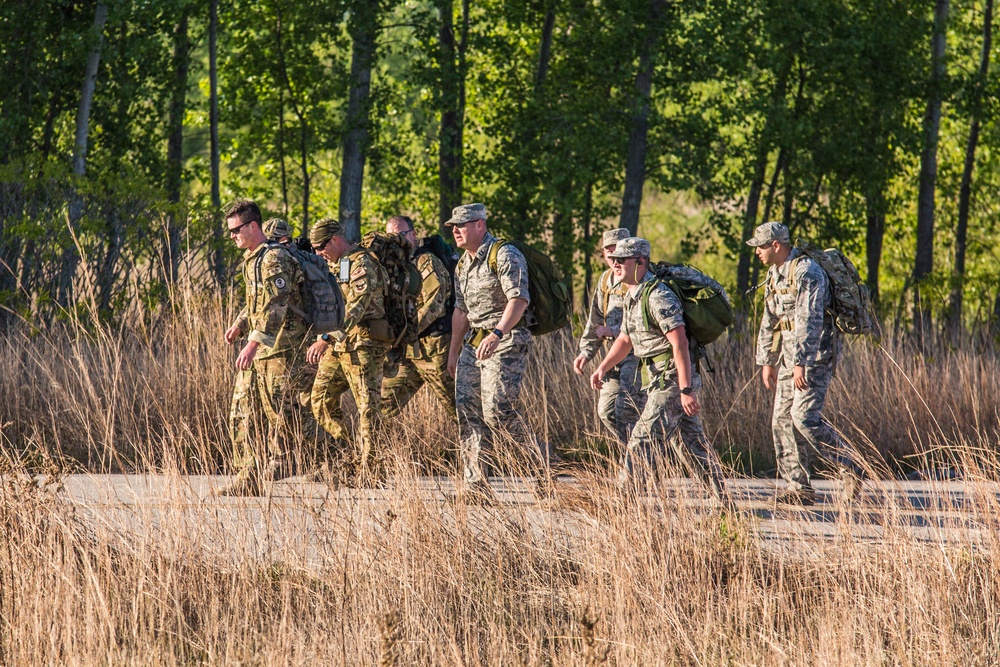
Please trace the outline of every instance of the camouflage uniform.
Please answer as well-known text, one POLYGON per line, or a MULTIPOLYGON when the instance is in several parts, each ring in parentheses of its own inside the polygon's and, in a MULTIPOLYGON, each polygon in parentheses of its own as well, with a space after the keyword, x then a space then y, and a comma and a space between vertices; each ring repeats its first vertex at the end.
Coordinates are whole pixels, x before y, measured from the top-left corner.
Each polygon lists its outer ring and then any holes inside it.
MULTIPOLYGON (((335 439, 346 439, 347 434, 344 424, 344 415, 340 405, 341 396, 350 389, 359 410, 358 465, 368 465, 373 441, 380 425, 381 386, 384 360, 391 341, 385 311, 385 293, 388 277, 385 270, 370 252, 356 245, 348 249, 344 256, 350 263, 350 281, 340 285, 345 299, 344 336, 325 352, 319 363, 311 398, 314 413, 321 426, 335 439)), ((332 263, 331 269, 339 274, 339 263, 332 263)))
POLYGON ((230 432, 236 452, 237 474, 248 475, 255 468, 258 455, 254 444, 264 438, 271 457, 279 457, 287 453, 291 444, 317 438, 317 428, 311 413, 309 398, 314 372, 304 361, 304 351, 310 327, 296 312, 303 312, 301 287, 303 279, 298 262, 283 248, 263 244, 245 254, 243 272, 246 288, 246 306, 234 324, 240 327, 241 334, 260 344, 250 369, 237 372, 230 415, 230 432))
POLYGON ((497 252, 497 274, 488 265, 489 250, 497 238, 487 232, 475 255, 464 253, 456 271, 456 309, 467 313, 471 329, 467 336, 458 361, 455 380, 461 451, 464 467, 464 479, 471 484, 484 480, 480 460, 483 449, 489 451, 501 438, 527 450, 534 466, 544 465, 544 455, 517 406, 528 354, 533 344, 532 334, 520 323, 502 338, 492 356, 484 360, 476 359, 476 349, 471 343, 478 343, 482 332, 489 332, 498 325, 508 302, 512 298, 529 299, 527 262, 521 252, 507 244, 497 252))
POLYGON ((819 265, 793 248, 787 259, 779 266, 770 266, 766 279, 764 312, 757 340, 756 364, 775 366, 777 373, 777 384, 772 422, 773 436, 779 473, 787 482, 790 490, 811 489, 809 466, 810 451, 832 460, 839 466, 861 475, 845 443, 822 417, 822 410, 835 367, 840 345, 833 319, 827 310, 832 297, 828 277, 819 265), (797 365, 804 367, 808 390, 797 390, 793 383, 793 367, 797 365), (794 284, 789 283, 789 275, 794 269, 794 284))
MULTIPOLYGON (((629 291, 624 298, 622 332, 629 336, 635 354, 646 367, 649 379, 646 385, 647 397, 645 407, 629 438, 619 473, 618 481, 624 484, 635 471, 637 464, 654 468, 665 455, 663 444, 669 440, 678 459, 707 483, 718 496, 723 494, 722 471, 717 454, 706 438, 699 416, 688 416, 683 410, 672 348, 665 333, 684 325, 683 310, 680 300, 666 285, 658 283, 649 295, 650 327, 645 326, 641 295, 647 283, 657 278, 648 270, 639 285, 629 291)), ((701 387, 701 379, 692 362, 690 386, 696 390, 701 387)))
MULTIPOLYGON (((598 400, 598 415, 605 426, 622 444, 626 443, 637 418, 645 403, 646 397, 641 385, 639 360, 631 351, 626 358, 606 374, 598 400)), ((579 353, 589 361, 595 357, 603 345, 603 341, 594 333, 597 327, 604 325, 611 329, 612 339, 618 336, 621 328, 623 299, 627 290, 624 284, 614 276, 614 272, 609 269, 601 275, 593 297, 588 317, 579 345, 579 353)))
POLYGON ((422 278, 422 287, 417 302, 418 329, 419 339, 412 345, 406 346, 404 360, 400 363, 394 376, 385 378, 383 385, 382 413, 386 417, 397 415, 422 385, 427 384, 438 397, 453 419, 457 419, 454 382, 447 370, 447 365, 451 336, 449 332, 450 321, 445 323, 447 306, 452 291, 450 274, 440 259, 428 251, 417 256, 415 264, 422 278))

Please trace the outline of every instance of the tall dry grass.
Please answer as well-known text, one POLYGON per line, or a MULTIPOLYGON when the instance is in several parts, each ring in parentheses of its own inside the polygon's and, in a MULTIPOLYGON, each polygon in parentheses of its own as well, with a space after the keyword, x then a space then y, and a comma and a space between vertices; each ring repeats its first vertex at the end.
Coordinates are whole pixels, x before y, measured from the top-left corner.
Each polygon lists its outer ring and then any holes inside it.
MULTIPOLYGON (((583 467, 572 495, 555 504, 507 505, 502 512, 427 499, 407 462, 439 460, 454 443, 454 430, 430 395, 422 393, 393 428, 396 483, 381 503, 356 512, 341 505, 308 505, 313 551, 308 557, 293 547, 262 555, 253 540, 255 517, 290 511, 262 501, 239 513, 240 500, 216 510, 188 497, 159 503, 146 531, 100 522, 51 487, 40 488, 17 473, 45 470, 161 470, 179 485, 182 472, 216 472, 229 456, 225 432, 234 353, 219 342, 228 316, 222 304, 192 301, 150 326, 117 333, 72 327, 40 333, 8 331, 1 350, 0 407, 7 469, 0 492, 0 663, 14 665, 442 665, 993 665, 1000 660, 1000 553, 996 517, 997 359, 960 350, 933 358, 918 356, 901 344, 856 344, 845 354, 827 413, 853 442, 887 458, 961 462, 974 492, 964 511, 981 530, 979 541, 919 542, 900 524, 901 507, 883 507, 882 538, 868 545, 852 538, 850 515, 840 517, 837 534, 821 552, 777 552, 760 535, 754 517, 733 518, 704 512, 667 488, 643 501, 609 487, 599 466, 583 467), (197 529, 226 514, 232 526, 225 535, 197 529)), ((705 381, 705 420, 718 448, 757 473, 770 465, 767 397, 758 384, 747 343, 733 340, 716 350, 716 373, 705 381)), ((599 440, 593 395, 569 368, 573 342, 552 337, 538 344, 525 391, 528 414, 537 430, 566 450, 599 440)))

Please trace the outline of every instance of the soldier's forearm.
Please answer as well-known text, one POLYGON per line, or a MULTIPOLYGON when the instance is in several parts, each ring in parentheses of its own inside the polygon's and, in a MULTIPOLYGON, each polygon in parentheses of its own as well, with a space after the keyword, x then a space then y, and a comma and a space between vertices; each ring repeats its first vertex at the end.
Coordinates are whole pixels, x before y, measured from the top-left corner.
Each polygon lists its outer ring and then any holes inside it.
POLYGON ((520 298, 513 298, 508 301, 501 319, 497 326, 502 331, 506 334, 521 320, 528 305, 528 301, 520 298))

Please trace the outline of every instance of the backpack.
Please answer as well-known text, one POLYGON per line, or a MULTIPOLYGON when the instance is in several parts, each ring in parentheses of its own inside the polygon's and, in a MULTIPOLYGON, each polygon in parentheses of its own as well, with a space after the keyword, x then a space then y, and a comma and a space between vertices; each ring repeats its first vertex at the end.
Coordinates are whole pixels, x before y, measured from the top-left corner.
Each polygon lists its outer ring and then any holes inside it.
POLYGON ((391 337, 394 341, 392 347, 401 344, 411 344, 417 341, 417 320, 416 299, 421 287, 421 278, 410 260, 410 245, 401 234, 372 231, 364 236, 359 245, 367 251, 373 254, 386 271, 389 277, 385 295, 385 309, 391 337))
MULTIPOLYGON (((843 333, 852 334, 870 334, 875 332, 875 318, 868 288, 862 281, 856 268, 849 258, 836 248, 823 250, 813 244, 799 242, 798 246, 802 254, 816 262, 828 276, 833 297, 828 311, 833 315, 836 327, 843 333)), ((794 287, 796 258, 792 262, 789 272, 790 287, 794 287)))
MULTIPOLYGON (((328 333, 342 329, 345 315, 345 302, 335 276, 330 271, 327 261, 316 254, 305 252, 294 246, 287 246, 274 242, 267 242, 267 248, 283 248, 297 261, 302 271, 303 277, 302 293, 304 312, 293 308, 293 312, 311 325, 313 333, 318 334, 328 333)), ((258 261, 255 269, 259 273, 262 262, 258 261)))
POLYGON ((622 282, 616 287, 612 287, 613 273, 613 269, 607 269, 602 273, 598 283, 598 289, 601 295, 602 301, 602 312, 606 321, 611 295, 624 296, 627 290, 626 286, 622 282))
POLYGON ((707 275, 691 266, 659 262, 650 264, 649 268, 657 277, 657 281, 652 281, 642 290, 641 303, 644 324, 648 329, 653 322, 649 306, 650 293, 658 282, 662 282, 678 297, 682 304, 686 333, 695 342, 697 347, 703 347, 715 341, 727 330, 734 320, 734 311, 722 285, 707 275))
POLYGON ((427 327, 424 333, 451 333, 451 320, 454 309, 456 293, 455 286, 455 274, 459 259, 458 255, 439 233, 423 239, 421 245, 414 254, 414 259, 426 254, 432 254, 440 260, 448 271, 451 281, 451 291, 446 303, 446 309, 443 315, 427 327))
POLYGON ((528 270, 530 304, 524 315, 525 324, 534 336, 544 335, 569 325, 572 314, 572 301, 570 289, 562 277, 561 273, 548 255, 536 250, 522 241, 509 241, 497 239, 490 248, 487 261, 491 271, 498 273, 498 252, 503 245, 510 245, 521 252, 525 257, 528 270))

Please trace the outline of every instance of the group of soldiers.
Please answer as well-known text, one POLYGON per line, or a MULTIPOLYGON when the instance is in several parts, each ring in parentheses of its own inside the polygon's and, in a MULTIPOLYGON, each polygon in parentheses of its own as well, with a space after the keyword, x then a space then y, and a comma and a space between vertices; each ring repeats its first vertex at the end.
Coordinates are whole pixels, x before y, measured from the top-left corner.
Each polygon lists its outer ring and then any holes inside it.
MULTIPOLYGON (((417 341, 397 350, 386 319, 388 274, 372 251, 348 240, 339 222, 323 218, 308 233, 311 246, 337 275, 346 306, 342 331, 315 336, 302 309, 303 272, 288 245, 292 231, 282 219, 263 221, 259 208, 252 200, 233 203, 225 215, 230 237, 244 253, 245 307, 224 336, 228 344, 247 339, 237 358, 230 428, 236 451, 236 477, 216 493, 228 495, 259 495, 267 482, 291 475, 384 484, 385 468, 378 451, 384 420, 398 413, 425 383, 458 424, 463 494, 492 503, 488 474, 507 464, 536 478, 538 494, 551 495, 553 487, 548 446, 533 433, 519 407, 520 390, 534 340, 524 318, 531 301, 528 265, 522 252, 490 234, 484 204, 458 205, 447 222, 461 256, 453 275, 436 255, 422 250, 411 219, 401 215, 388 219, 385 231, 405 238, 421 282, 417 297, 417 341), (352 439, 339 400, 349 390, 358 406, 359 424, 352 439)), ((666 443, 671 443, 674 458, 703 480, 719 502, 729 505, 719 458, 706 437, 699 415, 701 382, 688 341, 681 300, 650 269, 650 243, 620 228, 603 233, 603 257, 608 265, 595 290, 573 369, 579 374, 611 342, 589 381, 598 394, 599 418, 622 451, 615 479, 620 486, 651 478, 667 456, 666 443)), ((864 474, 842 440, 820 416, 839 350, 839 341, 829 310, 831 291, 825 271, 790 245, 787 227, 773 222, 759 226, 749 243, 768 269, 764 313, 756 348, 765 387, 775 392, 773 429, 779 472, 787 482, 783 502, 812 504, 809 453, 828 458, 845 481, 845 493, 854 494, 864 474)))

